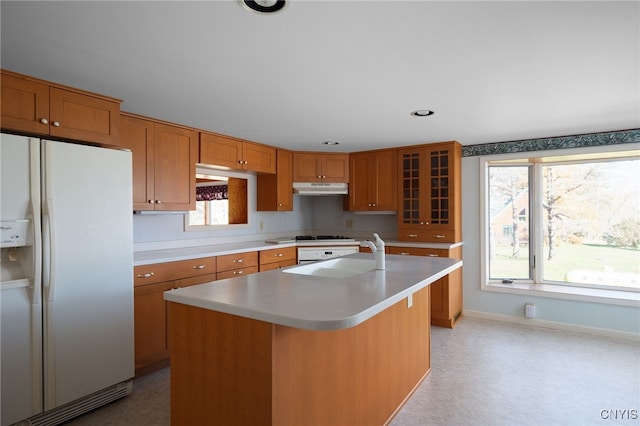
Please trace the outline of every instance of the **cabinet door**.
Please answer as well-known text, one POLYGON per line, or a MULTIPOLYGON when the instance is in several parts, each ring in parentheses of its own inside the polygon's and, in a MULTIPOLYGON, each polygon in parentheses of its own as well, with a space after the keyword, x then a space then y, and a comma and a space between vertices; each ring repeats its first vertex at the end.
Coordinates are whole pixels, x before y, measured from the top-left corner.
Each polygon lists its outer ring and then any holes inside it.
POLYGON ((121 134, 121 142, 122 146, 131 150, 132 154, 133 192, 133 210, 154 210, 155 205, 154 184, 154 126, 153 122, 133 117, 122 115, 120 120, 121 134))
POLYGON ((321 182, 321 157, 316 153, 293 153, 293 182, 321 182))
POLYGON ((29 133, 44 135, 49 135, 49 86, 45 84, 10 75, 3 72, 1 75, 0 85, 1 99, 1 124, 3 129, 22 131, 29 133))
POLYGON ((321 157, 322 161, 321 170, 322 182, 349 182, 349 158, 348 154, 326 154, 321 157))
POLYGON ((166 303, 163 298, 163 292, 174 288, 174 281, 134 287, 135 367, 136 371, 168 358, 169 354, 167 340, 167 312, 166 303))
POLYGON ((195 210, 195 166, 198 155, 198 132, 188 129, 155 123, 154 176, 155 210, 195 210))
POLYGON ((76 92, 51 87, 50 92, 50 136, 96 142, 111 145, 120 145, 119 129, 120 107, 119 102, 113 101, 76 92))
POLYGON ((370 210, 371 204, 369 191, 371 184, 370 180, 373 176, 370 176, 370 170, 375 170, 371 163, 375 161, 373 155, 369 153, 358 153, 350 155, 350 167, 349 171, 350 175, 349 196, 348 194, 349 204, 349 210, 362 211, 370 210))
POLYGON ((399 150, 398 155, 399 172, 398 177, 399 192, 398 239, 403 240, 434 242, 456 242, 461 240, 461 195, 460 172, 461 148, 459 144, 452 142, 399 150))
POLYGON ((373 174, 375 178, 370 174, 370 179, 372 183, 370 191, 373 191, 372 205, 374 203, 373 210, 385 211, 392 210, 397 210, 397 154, 395 150, 390 150, 386 151, 381 151, 376 153, 375 164, 375 168, 373 174))
POLYGON ((200 151, 199 162, 206 164, 223 166, 235 169, 242 169, 240 162, 241 158, 241 143, 234 139, 224 137, 217 135, 201 132, 200 135, 200 151))
POLYGON ((242 151, 241 158, 243 162, 242 164, 242 168, 260 173, 276 174, 276 149, 271 147, 255 144, 248 142, 242 142, 242 151))
POLYGON ((293 156, 290 151, 282 150, 278 149, 276 155, 277 171, 275 175, 265 174, 257 176, 257 211, 293 211, 292 181, 292 170, 293 164, 292 160, 293 156))

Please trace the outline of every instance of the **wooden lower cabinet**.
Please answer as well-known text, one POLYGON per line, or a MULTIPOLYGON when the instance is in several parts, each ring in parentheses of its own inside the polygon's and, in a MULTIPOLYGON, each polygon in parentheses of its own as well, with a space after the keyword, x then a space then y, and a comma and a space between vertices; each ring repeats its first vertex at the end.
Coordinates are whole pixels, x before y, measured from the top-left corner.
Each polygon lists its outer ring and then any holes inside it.
MULTIPOLYGON (((459 268, 434 283, 430 285, 431 293, 431 321, 432 325, 450 328, 453 328, 462 316, 463 301, 462 288, 462 268, 459 268)), ((410 255, 436 257, 447 257, 451 258, 462 259, 462 247, 460 246, 449 249, 439 249, 415 247, 402 247, 392 246, 387 248, 388 254, 410 255)))
POLYGON ((259 271, 261 272, 296 265, 297 249, 294 245, 291 247, 277 248, 273 249, 263 250, 259 251, 259 271))
POLYGON ((248 252, 218 256, 217 259, 217 278, 218 280, 251 274, 258 272, 258 254, 257 250, 252 252, 248 252))
POLYGON ((219 424, 224 425, 289 425, 324 426, 381 425, 389 422, 411 393, 430 371, 429 288, 414 292, 412 308, 408 308, 406 298, 355 327, 330 331, 304 330, 181 304, 170 302, 171 370, 171 425, 219 424))
POLYGON ((215 269, 215 257, 197 259, 138 266, 134 267, 134 324, 135 346, 135 373, 137 377, 147 374, 169 365, 169 344, 167 330, 168 317, 167 312, 167 305, 163 297, 164 292, 176 288, 205 283, 216 280, 215 269))

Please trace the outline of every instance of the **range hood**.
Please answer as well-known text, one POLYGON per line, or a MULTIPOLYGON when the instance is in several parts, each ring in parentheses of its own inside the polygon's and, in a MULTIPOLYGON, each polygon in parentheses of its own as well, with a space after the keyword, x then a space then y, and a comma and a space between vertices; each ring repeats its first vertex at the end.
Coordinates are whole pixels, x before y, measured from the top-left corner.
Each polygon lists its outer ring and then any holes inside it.
POLYGON ((293 182, 293 188, 294 194, 318 196, 323 195, 341 195, 348 194, 348 183, 328 183, 306 182, 303 183, 299 182, 293 182))

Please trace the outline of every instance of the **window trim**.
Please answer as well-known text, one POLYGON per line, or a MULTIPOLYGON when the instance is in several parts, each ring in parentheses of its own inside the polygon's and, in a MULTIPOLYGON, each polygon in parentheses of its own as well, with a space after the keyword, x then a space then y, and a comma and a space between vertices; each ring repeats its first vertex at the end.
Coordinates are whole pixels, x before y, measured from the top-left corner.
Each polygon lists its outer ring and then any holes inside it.
MULTIPOLYGON (((489 179, 489 164, 499 161, 508 164, 529 164, 539 168, 548 163, 545 159, 549 158, 574 157, 563 159, 568 162, 572 160, 600 160, 619 157, 623 152, 631 152, 636 155, 640 155, 640 143, 556 150, 487 155, 479 157, 480 173, 479 185, 480 193, 480 258, 481 290, 494 292, 536 296, 630 306, 640 306, 640 292, 627 291, 619 289, 610 289, 585 287, 575 283, 569 285, 542 281, 542 268, 533 268, 532 280, 518 280, 517 282, 509 283, 489 279, 489 217, 488 213, 489 195, 488 189, 489 179)), ((534 221, 538 221, 538 216, 541 212, 540 173, 532 173, 539 182, 530 182, 533 204, 530 209, 531 232, 535 233, 536 241, 540 241, 542 230, 534 221)), ((541 259, 543 248, 541 244, 537 243, 529 261, 541 259)))

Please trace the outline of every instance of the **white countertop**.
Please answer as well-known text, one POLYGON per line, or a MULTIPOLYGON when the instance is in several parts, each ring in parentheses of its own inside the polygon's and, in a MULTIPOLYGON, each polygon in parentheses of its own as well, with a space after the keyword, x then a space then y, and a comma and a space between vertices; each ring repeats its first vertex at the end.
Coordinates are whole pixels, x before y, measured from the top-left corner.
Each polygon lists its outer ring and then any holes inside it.
MULTIPOLYGON (((256 251, 280 248, 293 246, 297 247, 308 246, 349 246, 360 245, 361 240, 353 241, 339 241, 309 240, 286 243, 267 243, 264 241, 254 241, 235 243, 196 246, 154 250, 140 251, 134 252, 134 266, 193 259, 202 257, 217 256, 240 253, 250 251, 256 251)), ((419 247, 439 249, 448 249, 463 245, 463 242, 455 243, 420 243, 392 240, 385 240, 385 245, 389 246, 412 247, 419 247)))
MULTIPOLYGON (((375 270, 339 279, 288 273, 276 270, 222 280, 168 291, 164 293, 165 300, 296 328, 312 330, 333 330, 353 327, 409 296, 463 265, 461 260, 446 258, 436 258, 417 256, 386 255, 386 271, 375 270)), ((373 259, 371 253, 360 253, 347 256, 348 258, 373 259)))

